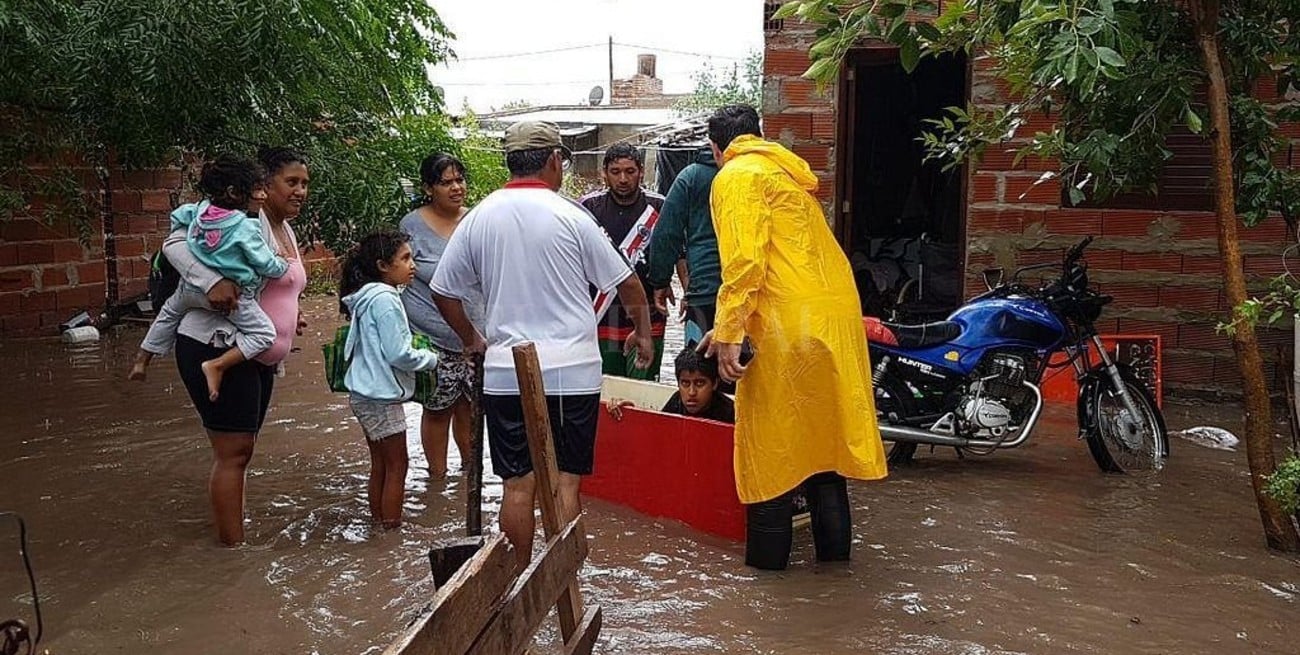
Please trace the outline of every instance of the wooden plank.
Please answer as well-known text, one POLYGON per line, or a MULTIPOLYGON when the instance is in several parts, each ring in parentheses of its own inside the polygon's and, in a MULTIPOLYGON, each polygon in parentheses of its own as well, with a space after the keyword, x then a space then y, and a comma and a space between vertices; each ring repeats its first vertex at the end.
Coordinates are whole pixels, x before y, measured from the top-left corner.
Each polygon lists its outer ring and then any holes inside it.
MULTIPOLYGON (((559 493, 559 474, 540 367, 534 344, 528 342, 512 347, 530 453, 536 484, 536 495, 541 506, 543 529, 548 538, 555 536, 562 526, 575 519, 578 513, 578 507, 571 507, 559 493)), ((575 634, 578 620, 584 613, 576 576, 560 598, 557 605, 562 637, 566 642, 575 634)))
POLYGON ((515 580, 517 565, 513 551, 503 534, 497 534, 434 595, 432 609, 422 615, 384 651, 385 655, 461 655, 471 646, 494 616, 507 591, 515 580))
POLYGON ((606 375, 602 380, 602 400, 607 402, 614 398, 631 401, 635 407, 657 411, 666 403, 677 390, 677 386, 606 375))
POLYGON ((468 492, 467 497, 467 535, 472 536, 482 536, 482 488, 484 431, 485 419, 482 400, 483 390, 484 362, 482 354, 476 354, 471 357, 474 373, 473 392, 471 400, 471 410, 473 425, 469 462, 463 462, 466 472, 468 492))
MULTIPOLYGON (((632 401, 633 405, 639 408, 655 411, 659 411, 678 390, 677 385, 651 381, 637 380, 609 375, 605 375, 602 379, 601 400, 607 402, 614 398, 632 401)), ((734 394, 724 394, 728 397, 734 399, 734 394)))
POLYGON ((580 518, 570 523, 556 536, 550 539, 539 556, 535 558, 507 593, 499 609, 466 655, 519 655, 531 645, 536 631, 549 612, 550 608, 573 582, 585 559, 587 552, 587 542, 580 518))
POLYGON ((583 618, 573 639, 564 645, 564 655, 591 655, 603 623, 603 618, 600 606, 591 606, 587 611, 583 618))
POLYGON ((430 549, 429 554, 430 566, 436 589, 444 587, 452 576, 482 548, 484 541, 482 537, 470 537, 461 539, 438 542, 430 549))
POLYGON ((544 531, 547 537, 554 536, 562 527, 577 515, 577 507, 560 507, 565 502, 559 493, 559 476, 541 370, 536 354, 535 346, 530 342, 514 346, 513 351, 531 457, 535 476, 538 501, 541 507, 544 531))

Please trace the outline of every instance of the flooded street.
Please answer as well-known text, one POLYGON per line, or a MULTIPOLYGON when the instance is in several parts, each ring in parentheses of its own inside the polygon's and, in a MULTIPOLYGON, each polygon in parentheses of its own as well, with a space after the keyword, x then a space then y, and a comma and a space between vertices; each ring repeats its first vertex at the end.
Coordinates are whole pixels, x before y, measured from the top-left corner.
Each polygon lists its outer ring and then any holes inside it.
MULTIPOLYGON (((597 501, 587 503, 592 549, 583 577, 583 596, 606 611, 599 653, 939 654, 1046 653, 1296 653, 1300 632, 1300 564, 1266 553, 1242 453, 1208 450, 1174 439, 1170 463, 1157 478, 1102 476, 1075 435, 1072 407, 1052 410, 1027 448, 961 461, 949 451, 921 452, 918 467, 895 470, 884 483, 850 484, 857 540, 851 565, 815 566, 808 530, 797 530, 794 560, 788 572, 760 574, 743 566, 743 547, 597 501)), ((247 484, 248 546, 227 551, 214 545, 205 496, 211 453, 170 358, 156 361, 145 384, 127 384, 124 373, 144 330, 135 326, 84 349, 47 340, 1 342, 0 508, 24 515, 45 619, 43 646, 53 653, 376 653, 421 610, 433 592, 426 555, 430 541, 463 534, 464 494, 459 473, 430 485, 419 445, 417 408, 407 406, 412 467, 407 496, 407 526, 392 534, 370 532, 364 495, 367 449, 342 395, 329 393, 323 382, 319 348, 337 324, 328 297, 306 302, 312 324, 277 387, 247 484)), ((0 619, 32 616, 13 522, 0 521, 0 619)), ((1171 408, 1171 429, 1206 424, 1206 408, 1171 408)), ((488 472, 485 523, 493 531, 501 483, 488 472)))

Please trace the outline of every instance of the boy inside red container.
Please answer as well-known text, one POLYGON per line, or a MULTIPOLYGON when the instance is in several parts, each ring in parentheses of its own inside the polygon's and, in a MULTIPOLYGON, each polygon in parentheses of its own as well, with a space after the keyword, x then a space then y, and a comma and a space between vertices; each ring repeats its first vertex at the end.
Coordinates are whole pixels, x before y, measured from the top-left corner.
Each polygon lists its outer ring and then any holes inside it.
MULTIPOLYGON (((660 412, 735 424, 734 401, 718 390, 720 380, 715 359, 706 357, 693 348, 687 347, 673 360, 678 389, 661 408, 660 412)), ((608 403, 608 411, 616 421, 622 419, 622 408, 634 406, 631 400, 611 399, 608 403)))
MULTIPOLYGON (((735 425, 735 402, 719 390, 720 379, 717 368, 717 358, 706 357, 695 349, 693 344, 682 350, 674 360, 674 366, 678 389, 659 411, 666 413, 716 421, 735 425)), ((795 494, 793 524, 797 526, 808 522, 809 517, 806 500, 801 492, 795 494)), ((615 421, 621 421, 623 408, 635 406, 631 400, 613 398, 608 401, 608 411, 615 421)))

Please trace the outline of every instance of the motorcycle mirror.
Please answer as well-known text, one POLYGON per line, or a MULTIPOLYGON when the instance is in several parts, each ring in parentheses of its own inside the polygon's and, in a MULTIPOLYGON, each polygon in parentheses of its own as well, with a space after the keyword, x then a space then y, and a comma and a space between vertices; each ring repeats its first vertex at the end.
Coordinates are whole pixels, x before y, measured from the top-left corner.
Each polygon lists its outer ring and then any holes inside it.
POLYGON ((992 290, 1001 285, 1004 275, 1004 268, 997 268, 985 269, 982 274, 984 282, 989 290, 992 290))

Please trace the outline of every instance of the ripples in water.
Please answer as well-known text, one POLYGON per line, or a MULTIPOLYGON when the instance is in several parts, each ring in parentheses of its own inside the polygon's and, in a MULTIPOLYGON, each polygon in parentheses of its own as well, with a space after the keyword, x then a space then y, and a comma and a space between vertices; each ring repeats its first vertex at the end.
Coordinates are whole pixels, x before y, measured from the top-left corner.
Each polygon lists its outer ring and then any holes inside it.
MULTIPOLYGON (((582 576, 584 597, 606 610, 601 653, 970 653, 1294 653, 1300 636, 1294 616, 1300 591, 1300 565, 1264 553, 1241 454, 1180 447, 1159 477, 1101 476, 1074 435, 1070 412, 1048 412, 1041 435, 1020 451, 960 461, 947 452, 922 453, 917 467, 895 470, 884 483, 850 485, 857 540, 851 564, 816 565, 807 529, 797 531, 791 570, 774 574, 743 567, 743 547, 598 501, 587 502, 592 550, 582 576)), ((123 374, 143 331, 133 330, 75 350, 50 342, 0 342, 0 411, 8 427, 0 438, 0 499, 27 517, 51 652, 141 651, 171 653, 376 653, 426 606, 433 593, 426 556, 430 543, 463 535, 465 488, 453 448, 449 478, 430 481, 415 428, 407 435, 412 464, 406 506, 408 524, 395 532, 370 527, 364 495, 369 456, 345 401, 322 386, 319 347, 334 326, 327 298, 307 306, 313 328, 290 358, 247 483, 249 546, 225 550, 212 545, 205 488, 211 455, 169 358, 157 360, 144 384, 126 384, 123 374)), ((0 618, 29 610, 25 579, 13 557, 0 566, 0 618)), ((484 493, 484 525, 493 526, 501 501, 500 481, 488 473, 484 493)), ((557 638, 549 621, 538 653, 552 651, 557 638)), ((0 522, 0 548, 16 539, 13 529, 0 522)), ((418 427, 418 407, 408 406, 408 426, 418 427)))

